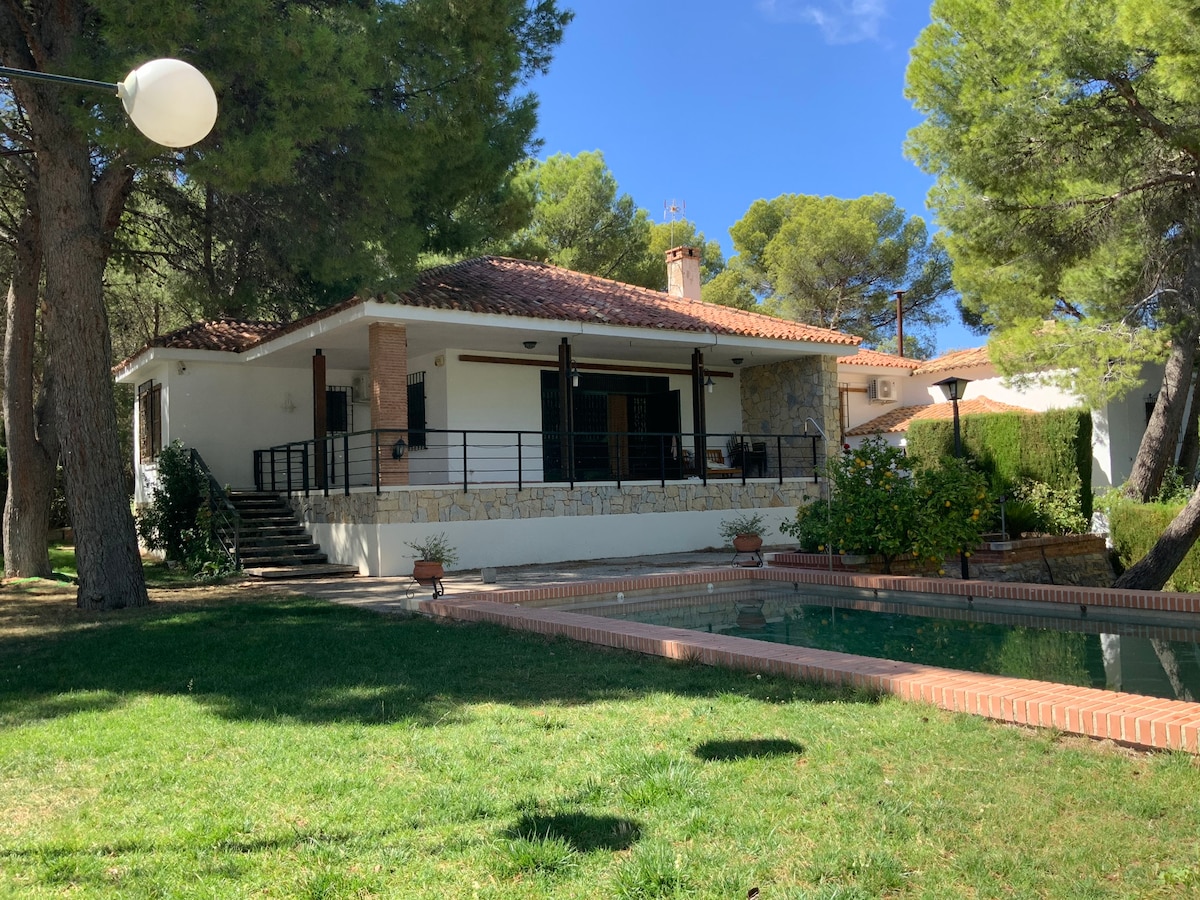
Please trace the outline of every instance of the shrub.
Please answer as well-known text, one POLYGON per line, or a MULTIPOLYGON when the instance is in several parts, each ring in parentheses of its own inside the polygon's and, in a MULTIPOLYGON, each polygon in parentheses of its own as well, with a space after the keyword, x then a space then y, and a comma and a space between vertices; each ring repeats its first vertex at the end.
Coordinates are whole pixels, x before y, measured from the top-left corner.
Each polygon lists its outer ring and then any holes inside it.
MULTIPOLYGON (((1109 536, 1117 563, 1122 569, 1127 569, 1143 557, 1153 546, 1182 508, 1183 504, 1141 503, 1121 496, 1118 491, 1111 491, 1103 500, 1108 520, 1109 536)), ((1191 548, 1164 587, 1167 591, 1200 591, 1200 543, 1191 548)))
POLYGON ((179 563, 193 574, 205 578, 221 577, 235 570, 233 561, 215 538, 208 506, 208 478, 180 442, 175 441, 161 451, 157 460, 157 482, 152 492, 151 505, 137 515, 137 530, 142 541, 148 548, 164 550, 167 561, 179 563))
POLYGON ((993 505, 989 496, 987 478, 967 460, 950 457, 941 460, 938 465, 922 467, 917 473, 916 490, 918 501, 915 527, 912 532, 912 552, 916 555, 939 559, 960 550, 970 551, 980 545, 983 533, 992 521, 993 505))
POLYGON ((813 504, 798 511, 796 519, 780 529, 799 540, 805 550, 821 550, 828 540, 837 552, 881 556, 887 572, 898 556, 916 555, 940 559, 961 549, 977 547, 990 520, 992 508, 985 477, 964 460, 945 458, 937 465, 924 466, 914 475, 902 450, 887 444, 880 436, 865 440, 859 448, 831 461, 828 469, 834 497, 829 504, 813 504))
POLYGON ((1022 530, 1054 534, 1073 534, 1086 533, 1090 526, 1088 519, 1084 517, 1074 491, 1064 488, 1056 488, 1044 482, 1027 479, 1016 484, 1011 491, 1017 503, 1027 508, 1032 514, 1032 522, 1022 530))
POLYGON ((864 441, 858 449, 848 452, 830 463, 829 472, 833 494, 830 528, 834 547, 839 553, 877 554, 883 557, 885 570, 890 570, 891 561, 912 546, 915 509, 915 493, 907 459, 900 448, 892 447, 879 436, 864 441))
MULTIPOLYGON (((993 494, 1012 494, 1014 486, 1030 480, 1048 484, 1063 503, 1071 497, 1078 516, 1086 523, 1091 519, 1092 423, 1090 413, 1082 408, 1037 413, 1005 413, 974 415, 961 419, 961 435, 964 455, 973 460, 987 477, 993 494)), ((908 451, 921 459, 934 459, 949 456, 953 449, 953 425, 946 420, 919 420, 913 422, 908 432, 908 451)))
POLYGON ((176 441, 162 449, 157 459, 157 481, 153 489, 150 506, 137 516, 137 530, 143 542, 149 548, 163 550, 168 561, 185 562, 190 545, 197 539, 197 517, 206 496, 207 479, 180 442, 176 441))
POLYGON ((798 508, 795 519, 780 525, 780 532, 793 538, 799 543, 801 549, 810 552, 824 552, 830 540, 830 520, 831 504, 823 501, 812 503, 798 508))

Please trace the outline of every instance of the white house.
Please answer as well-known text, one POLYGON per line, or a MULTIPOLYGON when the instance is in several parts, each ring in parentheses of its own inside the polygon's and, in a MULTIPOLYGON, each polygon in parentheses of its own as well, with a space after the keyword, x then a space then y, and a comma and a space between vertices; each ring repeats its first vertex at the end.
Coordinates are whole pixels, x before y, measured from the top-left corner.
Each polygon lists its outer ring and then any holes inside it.
MULTIPOLYGON (((910 422, 922 418, 952 418, 952 404, 946 400, 937 382, 952 376, 970 381, 959 405, 960 415, 1010 411, 1041 411, 1081 406, 1078 397, 1046 383, 1020 388, 1009 386, 991 362, 986 347, 953 351, 929 361, 918 361, 864 349, 838 359, 841 435, 852 445, 877 433, 896 446, 903 446, 910 422)), ((1143 374, 1150 393, 1139 392, 1093 410, 1093 487, 1099 489, 1121 484, 1129 475, 1154 402, 1153 392, 1163 376, 1162 366, 1147 366, 1143 374)))
POLYGON ((815 475, 831 449, 821 436, 838 434, 837 355, 857 346, 857 337, 699 301, 699 251, 677 247, 668 253, 669 292, 647 290, 534 262, 485 256, 427 271, 405 293, 356 298, 289 325, 221 320, 196 324, 156 340, 114 368, 117 381, 135 386, 136 502, 146 502, 160 448, 175 440, 198 451, 220 484, 283 493, 333 561, 356 565, 363 574, 408 574, 413 558, 405 542, 445 531, 467 568, 720 547, 719 525, 730 509, 756 509, 775 527, 819 490, 815 475))

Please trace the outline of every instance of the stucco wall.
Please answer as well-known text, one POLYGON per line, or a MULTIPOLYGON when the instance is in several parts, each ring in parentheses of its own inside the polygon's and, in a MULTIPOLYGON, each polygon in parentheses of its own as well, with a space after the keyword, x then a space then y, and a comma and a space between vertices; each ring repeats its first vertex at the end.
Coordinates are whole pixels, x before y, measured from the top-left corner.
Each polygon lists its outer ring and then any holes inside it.
POLYGON ((784 541, 777 529, 800 506, 819 494, 821 485, 808 481, 732 483, 624 484, 602 483, 576 486, 550 485, 529 488, 501 487, 464 491, 451 488, 401 488, 378 494, 370 492, 292 497, 292 506, 320 546, 337 562, 357 566, 364 575, 408 575, 414 555, 405 542, 444 532, 459 551, 461 569, 685 551, 724 546, 718 529, 731 510, 755 510, 761 514, 769 529, 765 537, 768 543, 784 541))

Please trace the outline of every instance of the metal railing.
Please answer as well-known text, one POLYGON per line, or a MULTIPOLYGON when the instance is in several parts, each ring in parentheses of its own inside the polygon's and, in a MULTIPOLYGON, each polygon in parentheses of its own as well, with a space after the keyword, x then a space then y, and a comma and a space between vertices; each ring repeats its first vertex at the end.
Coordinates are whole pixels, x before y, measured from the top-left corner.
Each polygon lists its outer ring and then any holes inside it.
POLYGON ((212 535, 231 560, 236 570, 241 570, 240 548, 241 540, 241 516, 196 449, 189 449, 191 461, 205 477, 207 482, 207 496, 206 500, 210 516, 212 535))
POLYGON ((625 482, 738 481, 761 479, 818 478, 825 465, 819 435, 801 434, 580 432, 428 429, 410 432, 393 428, 330 435, 324 439, 290 442, 254 452, 254 481, 259 490, 293 493, 317 491, 350 493, 352 488, 374 488, 378 493, 389 485, 483 487, 510 483, 518 488, 545 483, 625 482), (697 459, 696 447, 706 450, 697 459))

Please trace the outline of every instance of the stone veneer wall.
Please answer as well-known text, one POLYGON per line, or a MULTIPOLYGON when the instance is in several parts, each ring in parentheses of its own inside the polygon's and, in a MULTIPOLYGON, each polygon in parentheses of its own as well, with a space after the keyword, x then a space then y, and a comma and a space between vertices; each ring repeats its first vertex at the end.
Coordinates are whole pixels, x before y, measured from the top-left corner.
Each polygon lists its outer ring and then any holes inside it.
POLYGON ((817 421, 827 436, 825 451, 827 457, 836 454, 840 440, 840 428, 836 357, 832 355, 814 355, 795 360, 743 369, 741 373, 741 397, 743 426, 748 434, 803 434, 808 417, 817 421))
POLYGON ((718 483, 621 484, 557 486, 474 488, 466 493, 458 488, 416 488, 345 494, 291 496, 290 504, 302 521, 311 524, 345 524, 368 525, 458 522, 571 516, 630 515, 651 513, 795 507, 809 502, 820 494, 820 485, 809 481, 785 481, 782 485, 776 482, 718 483))
POLYGON ((972 578, 993 581, 1109 587, 1115 579, 1104 537, 1092 535, 1080 535, 1032 539, 1012 542, 1007 548, 1005 544, 992 544, 993 549, 978 550, 971 559, 970 571, 972 578))

